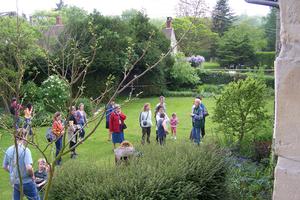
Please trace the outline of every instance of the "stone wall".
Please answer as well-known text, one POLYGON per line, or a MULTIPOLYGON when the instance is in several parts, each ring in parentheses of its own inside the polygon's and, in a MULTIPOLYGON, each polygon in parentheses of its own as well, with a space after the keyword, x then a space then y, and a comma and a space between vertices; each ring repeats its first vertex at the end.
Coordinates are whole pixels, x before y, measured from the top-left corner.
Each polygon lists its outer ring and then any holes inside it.
POLYGON ((275 87, 276 91, 275 98, 275 128, 274 132, 275 142, 275 152, 278 157, 278 162, 275 171, 275 178, 273 198, 275 200, 300 200, 300 0, 281 0, 280 3, 281 27, 281 38, 282 48, 279 56, 275 62, 275 87))

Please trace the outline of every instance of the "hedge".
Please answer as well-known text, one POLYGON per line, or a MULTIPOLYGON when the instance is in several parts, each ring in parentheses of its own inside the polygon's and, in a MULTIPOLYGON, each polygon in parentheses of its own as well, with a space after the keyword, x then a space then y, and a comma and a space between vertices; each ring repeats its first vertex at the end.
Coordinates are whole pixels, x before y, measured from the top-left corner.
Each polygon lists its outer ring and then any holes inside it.
MULTIPOLYGON (((241 73, 237 72, 233 74, 227 73, 229 72, 217 71, 210 71, 201 69, 197 69, 197 73, 200 78, 202 84, 209 84, 220 85, 227 84, 231 82, 240 80, 241 79, 246 79, 248 75, 245 73, 241 73)), ((269 75, 265 75, 265 77, 266 85, 269 87, 274 88, 274 77, 269 75)))
POLYGON ((53 182, 53 186, 50 192, 50 199, 61 200, 102 199, 130 199, 139 200, 146 199, 151 200, 162 199, 219 200, 227 199, 228 196, 226 180, 226 175, 229 168, 229 164, 227 159, 228 155, 213 145, 207 144, 202 144, 198 146, 188 143, 169 143, 164 147, 154 144, 141 147, 139 149, 142 154, 139 158, 131 160, 130 165, 113 166, 115 165, 103 165, 99 166, 95 165, 95 160, 85 163, 72 160, 65 163, 59 170, 53 182))
POLYGON ((276 57, 276 53, 274 52, 256 52, 256 56, 257 60, 259 66, 263 66, 269 69, 275 68, 274 67, 274 62, 276 57))

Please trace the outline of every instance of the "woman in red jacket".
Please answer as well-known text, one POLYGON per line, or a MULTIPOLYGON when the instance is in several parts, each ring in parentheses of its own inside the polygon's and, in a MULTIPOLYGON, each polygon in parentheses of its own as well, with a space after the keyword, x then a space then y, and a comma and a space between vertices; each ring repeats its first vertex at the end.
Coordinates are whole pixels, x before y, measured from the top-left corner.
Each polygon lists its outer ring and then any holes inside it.
MULTIPOLYGON (((54 115, 53 119, 52 130, 53 133, 56 137, 55 143, 56 147, 56 157, 59 154, 62 148, 62 140, 64 132, 64 127, 62 121, 61 113, 60 112, 56 112, 54 115)), ((60 165, 61 163, 61 158, 59 158, 56 163, 56 165, 60 165)))
POLYGON ((109 126, 111 133, 112 131, 112 137, 113 147, 115 150, 115 144, 118 143, 122 143, 124 140, 124 131, 123 133, 124 127, 124 120, 126 119, 126 115, 125 115, 121 112, 121 108, 120 105, 115 105, 115 110, 110 115, 109 122, 109 126))

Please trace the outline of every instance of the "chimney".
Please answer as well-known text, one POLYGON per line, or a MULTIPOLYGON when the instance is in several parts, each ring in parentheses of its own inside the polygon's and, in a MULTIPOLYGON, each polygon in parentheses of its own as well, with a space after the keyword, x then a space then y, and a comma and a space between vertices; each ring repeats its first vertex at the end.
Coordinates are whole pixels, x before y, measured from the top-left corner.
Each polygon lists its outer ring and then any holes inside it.
POLYGON ((56 16, 56 25, 63 25, 61 16, 57 15, 59 16, 56 16))
POLYGON ((172 17, 167 17, 166 26, 166 28, 170 28, 168 29, 172 28, 172 17))

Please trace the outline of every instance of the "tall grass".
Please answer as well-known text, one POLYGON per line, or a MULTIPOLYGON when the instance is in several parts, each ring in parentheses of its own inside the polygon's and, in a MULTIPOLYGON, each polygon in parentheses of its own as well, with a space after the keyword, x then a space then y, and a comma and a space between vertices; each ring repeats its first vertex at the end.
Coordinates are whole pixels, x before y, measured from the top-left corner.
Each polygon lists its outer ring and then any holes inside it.
POLYGON ((149 146, 138 147, 138 150, 144 154, 140 157, 132 160, 128 166, 113 166, 109 165, 103 166, 91 166, 89 162, 85 163, 73 162, 66 163, 58 172, 51 191, 50 198, 55 200, 66 199, 140 199, 195 199, 210 200, 226 199, 227 191, 225 182, 228 166, 225 153, 213 145, 205 144, 198 146, 188 143, 171 143, 162 147, 154 144, 149 146))

